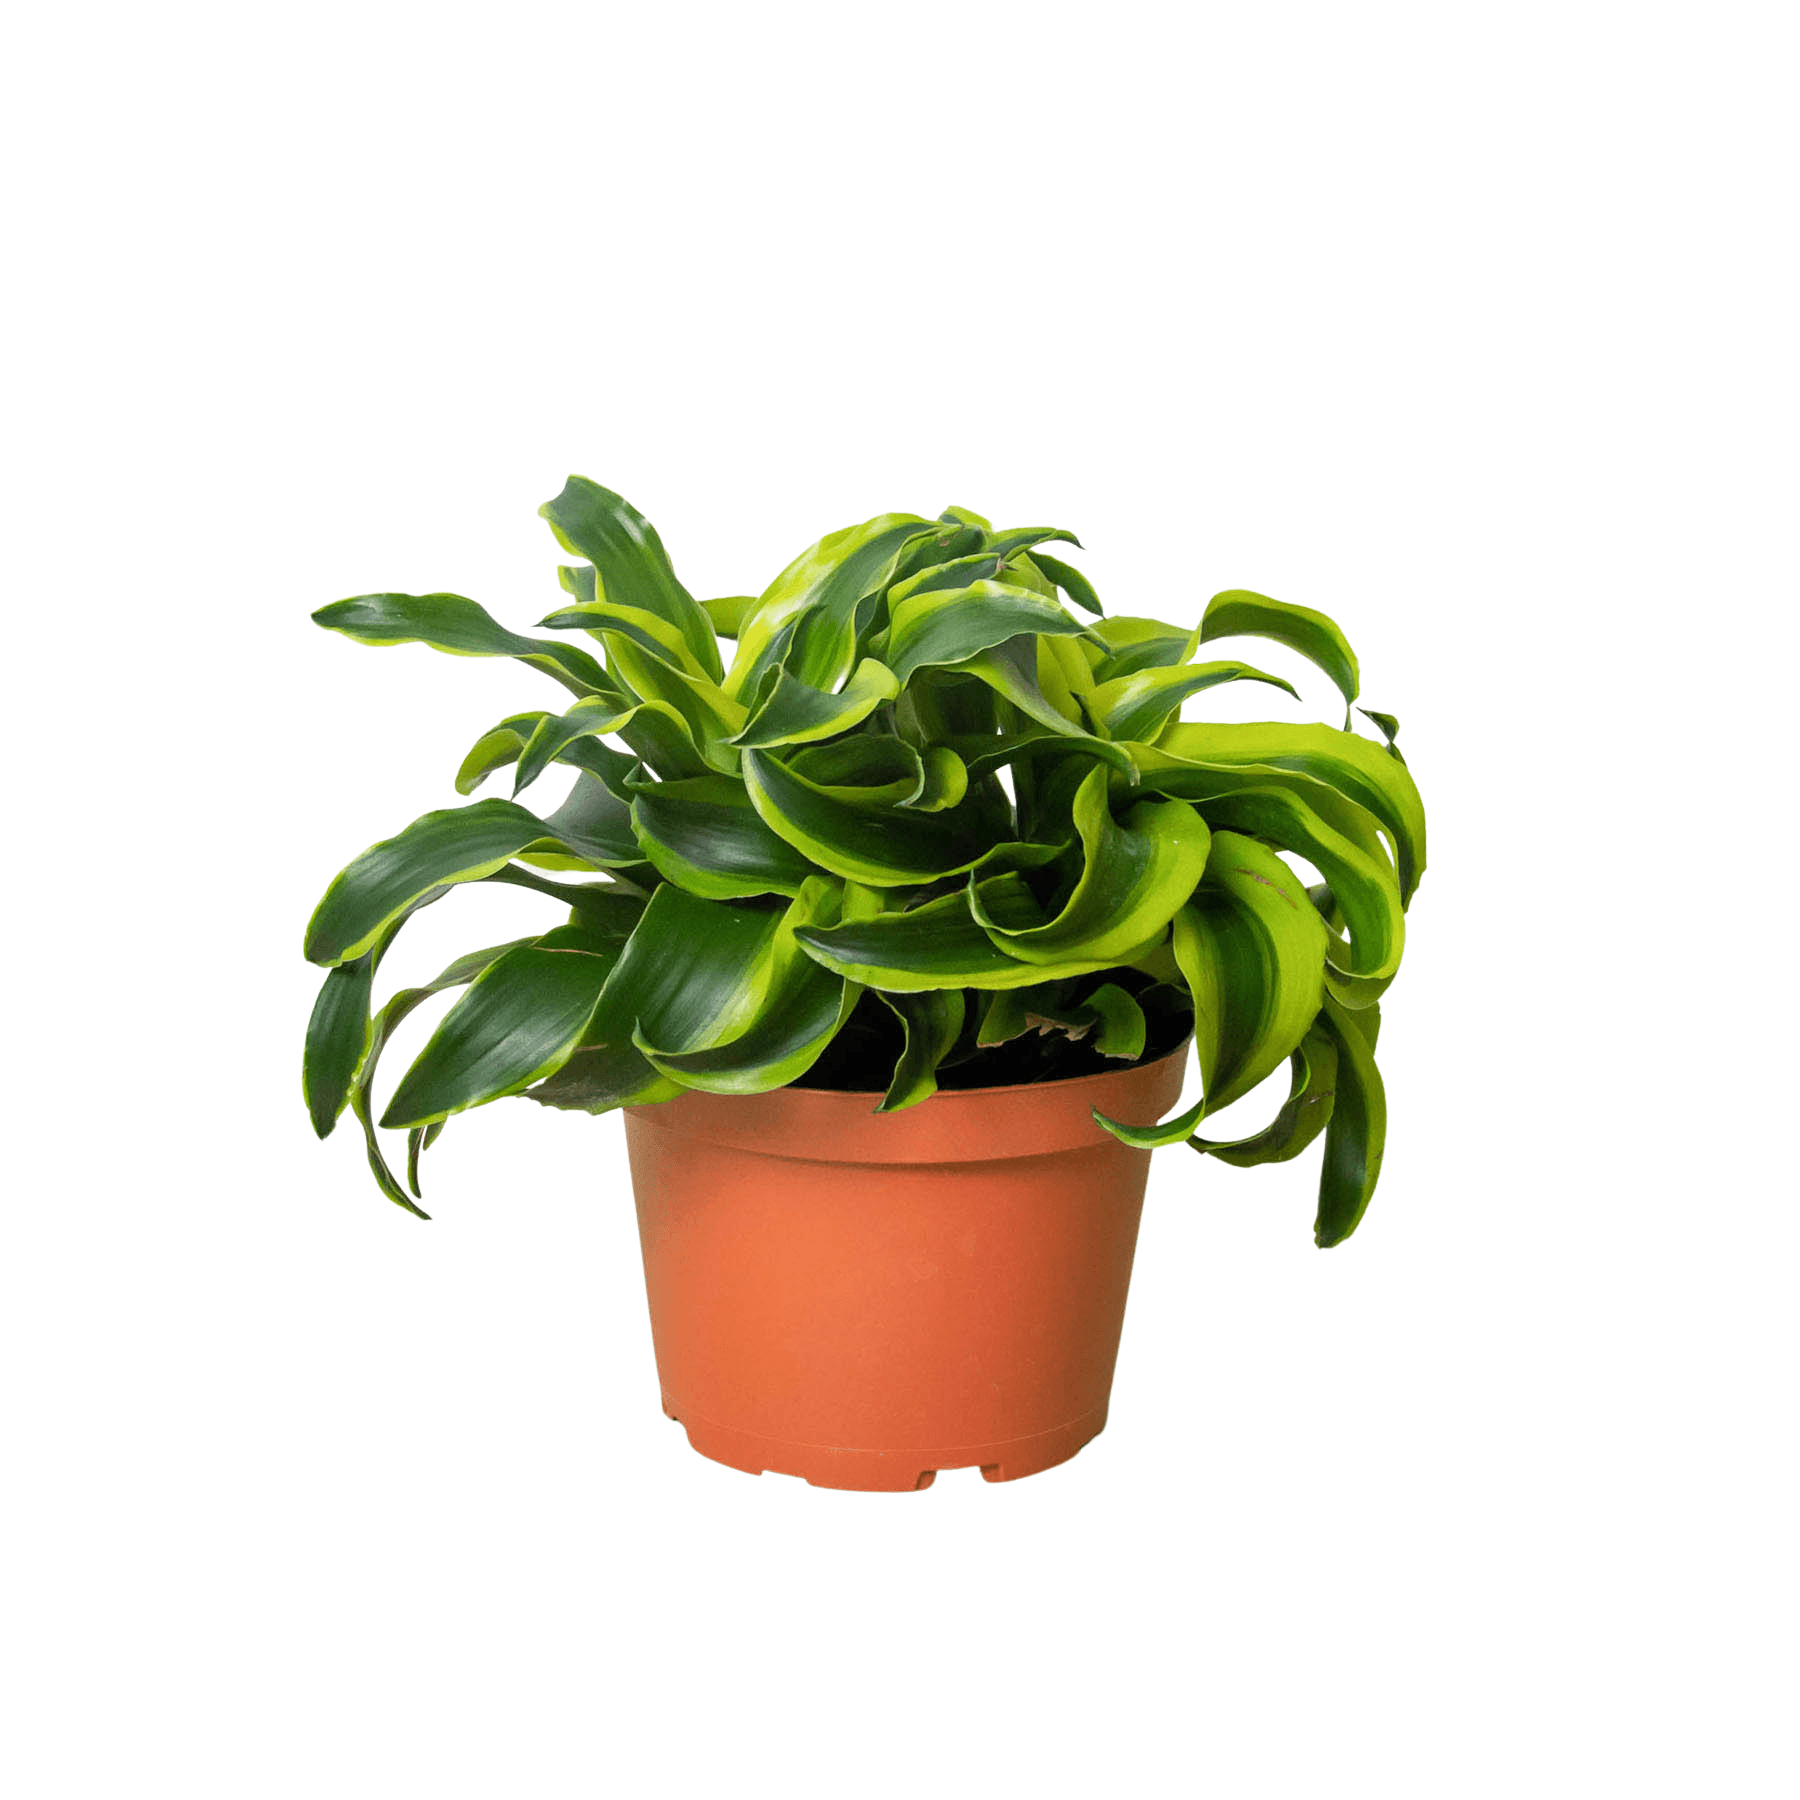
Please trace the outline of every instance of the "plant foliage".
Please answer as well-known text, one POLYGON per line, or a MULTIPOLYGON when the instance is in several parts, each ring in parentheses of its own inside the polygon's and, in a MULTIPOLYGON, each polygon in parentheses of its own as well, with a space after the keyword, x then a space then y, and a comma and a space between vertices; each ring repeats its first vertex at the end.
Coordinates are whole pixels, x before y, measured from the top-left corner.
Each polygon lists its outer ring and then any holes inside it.
POLYGON ((1096 1118, 1129 1145, 1186 1144, 1234 1167, 1285 1160, 1325 1137, 1316 1240, 1330 1246, 1353 1232, 1376 1186, 1386 1111, 1374 1054, 1381 998, 1400 965, 1405 910, 1425 865, 1425 815, 1387 714, 1370 714, 1384 742, 1327 724, 1184 721, 1182 707, 1222 683, 1290 684, 1247 663, 1205 656, 1214 639, 1263 637, 1302 653, 1355 702, 1359 665, 1326 615, 1237 589, 1214 596, 1196 626, 1105 614, 1088 579, 1045 547, 1077 542, 1055 528, 995 529, 975 513, 887 514, 826 536, 758 595, 695 601, 648 521, 617 494, 575 477, 542 511, 573 563, 560 569, 565 601, 525 637, 460 595, 368 594, 323 607, 315 622, 366 644, 424 643, 453 654, 516 657, 567 689, 566 705, 510 715, 476 740, 455 776, 462 796, 510 767, 514 794, 429 813, 357 857, 330 885, 306 929, 305 955, 328 970, 306 1037, 304 1098, 321 1137, 350 1109, 384 1194, 417 1213, 419 1156, 454 1114, 510 1094, 597 1113, 697 1090, 750 1095, 793 1083, 882 1092, 881 1111, 916 1105, 937 1090, 1059 1078, 1166 1053, 1192 1035, 1203 1098, 1164 1123, 1096 1118), (543 934, 479 951, 374 1009, 377 965, 410 913, 473 880, 537 890, 563 915, 543 934), (450 987, 464 990, 398 1084, 378 1123, 409 1133, 405 1186, 381 1153, 370 1092, 381 1048, 409 1010, 450 987), (1268 1127, 1234 1143, 1204 1136, 1207 1118, 1287 1065, 1290 1091, 1268 1127), (555 764, 573 772, 563 804, 534 811, 527 790, 555 764), (1310 888, 1285 857, 1303 858, 1323 879, 1310 888))

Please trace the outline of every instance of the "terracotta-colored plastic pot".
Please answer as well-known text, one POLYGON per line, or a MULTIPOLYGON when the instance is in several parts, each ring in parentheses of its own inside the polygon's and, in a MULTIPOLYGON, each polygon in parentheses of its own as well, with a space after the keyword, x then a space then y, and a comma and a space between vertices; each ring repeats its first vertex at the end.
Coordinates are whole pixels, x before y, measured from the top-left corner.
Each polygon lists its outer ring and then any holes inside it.
POLYGON ((744 1471, 795 1474, 818 1486, 865 1490, 922 1489, 939 1469, 978 1466, 989 1480, 1018 1479, 1068 1459, 1104 1427, 1151 1153, 1129 1149, 1093 1123, 1091 1108, 1143 1123, 1169 1112, 1182 1085, 1186 1049, 1151 1063, 1060 1082, 944 1093, 891 1116, 873 1113, 877 1095, 790 1088, 747 1098, 689 1092, 669 1102, 627 1110, 626 1127, 663 1405, 699 1453, 744 1471))

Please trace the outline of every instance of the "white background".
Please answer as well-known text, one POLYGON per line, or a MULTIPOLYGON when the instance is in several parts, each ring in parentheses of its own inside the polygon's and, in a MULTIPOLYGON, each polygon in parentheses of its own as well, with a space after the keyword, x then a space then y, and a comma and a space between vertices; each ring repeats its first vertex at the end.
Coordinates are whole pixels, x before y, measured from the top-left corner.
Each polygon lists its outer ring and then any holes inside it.
MULTIPOLYGON (((19 1796, 1195 1793, 1221 1796, 1786 1795, 1795 1792, 1793 958, 1794 362, 1792 21, 1775 5, 406 7, 40 9, 13 26, 5 62, 8 715, 12 766, 3 1376, 5 1784, 19 1796), (864 1497, 736 1474, 693 1455, 658 1409, 619 1124, 502 1105, 456 1121, 428 1163, 429 1226, 379 1199, 347 1134, 317 1145, 300 1108, 301 926, 325 880, 367 842, 444 803, 464 747, 502 713, 556 699, 529 669, 353 646, 308 624, 314 606, 369 589, 463 591, 520 627, 554 606, 556 548, 534 510, 573 469, 623 490, 655 519, 695 592, 755 589, 820 532, 890 507, 1072 525, 1111 609, 1190 619, 1213 590, 1242 584, 1333 612, 1361 652, 1368 703, 1395 711, 1432 815, 1432 858, 1382 1040, 1393 1127, 1382 1191, 1356 1240, 1327 1255, 1309 1243, 1315 1161, 1251 1173, 1158 1155, 1109 1430, 1068 1466, 1010 1487, 947 1473, 925 1494, 864 1497)), ((421 918, 384 971, 404 981, 542 916, 530 896, 481 892, 421 918)))

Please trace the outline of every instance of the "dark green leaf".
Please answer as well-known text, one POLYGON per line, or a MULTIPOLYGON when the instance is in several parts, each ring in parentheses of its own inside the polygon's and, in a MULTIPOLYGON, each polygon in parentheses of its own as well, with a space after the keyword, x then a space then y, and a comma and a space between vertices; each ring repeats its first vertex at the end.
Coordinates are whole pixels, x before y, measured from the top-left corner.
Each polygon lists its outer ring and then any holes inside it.
POLYGON ((595 659, 575 646, 521 636, 502 627, 477 602, 452 594, 367 594, 324 606, 312 615, 314 622, 368 645, 381 646, 418 642, 451 654, 481 657, 511 656, 549 673, 577 695, 611 691, 609 682, 595 659))
POLYGON ((1109 962, 1120 960, 1159 934, 1186 902, 1206 866, 1210 834, 1205 821, 1186 803, 1145 801, 1132 806, 1121 821, 1111 817, 1106 768, 1096 765, 1082 781, 1073 806, 1073 819, 1083 847, 1084 867, 1072 894, 1055 918, 1021 928, 1009 928, 984 916, 977 883, 971 880, 971 909, 1006 953, 1032 963, 1109 962))
POLYGON ((880 887, 928 882, 1001 859, 1017 866, 1046 861, 1058 853, 1058 846, 995 843, 979 815, 958 807, 939 814, 846 805, 763 751, 743 752, 743 775, 753 803, 770 828, 815 864, 845 878, 880 887))
POLYGON ((371 951, 330 969, 321 987, 307 1029, 303 1067, 303 1090, 315 1134, 322 1139, 329 1135, 349 1098, 352 1084, 370 1042, 370 1006, 375 952, 371 951))
POLYGON ((800 852, 770 830, 752 806, 742 783, 722 776, 709 776, 685 781, 637 784, 631 823, 643 855, 665 879, 703 898, 719 900, 769 894, 796 895, 807 878, 820 873, 800 852))
POLYGON ((1338 1244, 1352 1234, 1363 1217, 1378 1181, 1385 1143, 1386 1111, 1384 1088, 1360 1017, 1345 1012, 1328 994, 1321 1023, 1336 1041, 1335 1099, 1327 1129, 1314 1240, 1321 1248, 1338 1244))
POLYGON ((1095 589, 1082 572, 1039 550, 1033 550, 1030 561, 1076 605, 1093 615, 1102 616, 1104 610, 1095 589))
POLYGON ((724 674, 711 622, 677 577, 654 526, 620 496, 582 477, 571 476, 560 494, 539 509, 564 548, 594 563, 607 601, 654 613, 678 628, 702 672, 717 680, 724 674))
POLYGON ((509 951, 482 972, 442 1022, 399 1085, 380 1123, 387 1128, 418 1127, 521 1090, 556 1070, 578 1043, 620 953, 616 942, 569 925, 509 951))
MULTIPOLYGON (((812 957, 846 977, 883 992, 917 992, 949 988, 999 989, 1032 986, 1046 981, 1115 966, 1117 959, 1073 959, 1064 963, 1025 962, 1006 954, 972 913, 967 894, 959 892, 902 912, 889 912, 829 929, 804 929, 796 935, 812 957)), ((1022 879, 1014 872, 978 884, 984 917, 1021 928, 1043 922, 1043 915, 1022 879)))

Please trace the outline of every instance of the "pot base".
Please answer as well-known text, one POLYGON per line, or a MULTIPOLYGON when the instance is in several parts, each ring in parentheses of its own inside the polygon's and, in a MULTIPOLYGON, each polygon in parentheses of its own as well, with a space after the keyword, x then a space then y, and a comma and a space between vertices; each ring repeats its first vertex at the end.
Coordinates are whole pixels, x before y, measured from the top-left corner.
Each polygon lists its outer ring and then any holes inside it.
POLYGON ((798 1477, 817 1487, 866 1492, 916 1491, 931 1486, 939 1470, 979 1467, 985 1481, 1021 1480, 1070 1459, 1105 1427, 1107 1409, 1104 1405, 1056 1429, 992 1444, 921 1450, 862 1450, 780 1441, 729 1428, 686 1414, 665 1394, 662 1410, 685 1430, 691 1448, 709 1459, 749 1474, 775 1473, 798 1477))

